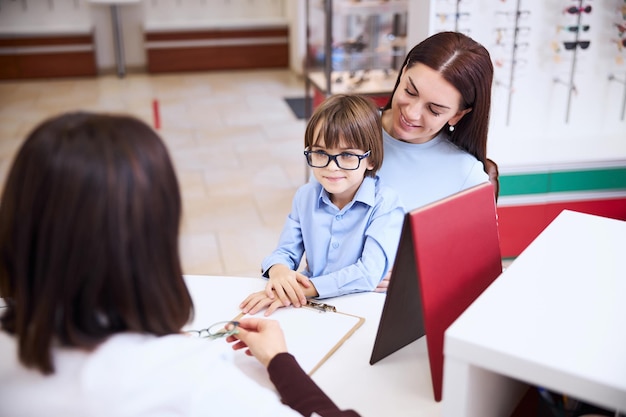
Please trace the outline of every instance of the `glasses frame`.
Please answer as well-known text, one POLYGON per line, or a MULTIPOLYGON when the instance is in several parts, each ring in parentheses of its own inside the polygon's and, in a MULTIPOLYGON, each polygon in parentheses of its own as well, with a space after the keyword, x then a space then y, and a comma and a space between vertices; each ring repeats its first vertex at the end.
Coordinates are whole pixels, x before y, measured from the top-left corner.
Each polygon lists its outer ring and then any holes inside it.
POLYGON ((360 164, 362 160, 370 156, 372 150, 369 150, 363 154, 359 155, 349 152, 343 152, 339 154, 331 155, 324 151, 320 150, 305 150, 304 153, 308 165, 313 168, 324 168, 328 166, 333 160, 339 169, 352 171, 360 169, 360 164), (341 166, 337 158, 343 155, 354 156, 358 158, 358 162, 356 168, 345 168, 341 166), (327 157, 327 161, 325 165, 316 166, 312 164, 311 158, 311 154, 325 155, 327 157))
POLYGON ((237 321, 221 321, 217 322, 206 328, 198 330, 186 330, 185 333, 194 337, 201 338, 207 338, 212 340, 238 334, 238 327, 240 323, 237 321), (229 325, 233 326, 229 331, 225 328, 229 325), (214 327, 215 328, 221 329, 217 331, 213 331, 214 327))

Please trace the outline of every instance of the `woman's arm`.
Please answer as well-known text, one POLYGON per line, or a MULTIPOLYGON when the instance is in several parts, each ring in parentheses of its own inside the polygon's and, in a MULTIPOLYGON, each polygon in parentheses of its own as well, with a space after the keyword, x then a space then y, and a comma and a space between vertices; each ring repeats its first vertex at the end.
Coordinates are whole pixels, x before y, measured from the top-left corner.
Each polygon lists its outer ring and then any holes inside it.
POLYGON ((294 357, 288 353, 280 353, 273 358, 269 364, 268 371, 271 380, 275 386, 284 403, 305 416, 309 416, 314 412, 323 417, 356 417, 360 416, 354 410, 340 410, 333 402, 315 383, 301 368, 294 357))
POLYGON ((341 411, 301 368, 293 356, 288 353, 284 336, 278 322, 272 320, 251 318, 253 319, 241 319, 236 333, 226 338, 228 342, 233 343, 232 347, 236 350, 243 350, 248 356, 253 356, 263 365, 267 368, 271 380, 275 385, 283 403, 305 416, 309 416, 314 412, 323 417, 358 416, 354 411, 341 411))

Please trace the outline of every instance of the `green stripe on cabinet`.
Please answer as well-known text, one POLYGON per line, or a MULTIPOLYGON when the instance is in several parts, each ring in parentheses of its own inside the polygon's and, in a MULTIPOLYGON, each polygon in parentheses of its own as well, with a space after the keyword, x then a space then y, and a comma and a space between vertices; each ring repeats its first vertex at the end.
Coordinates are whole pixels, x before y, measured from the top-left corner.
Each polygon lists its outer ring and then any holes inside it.
POLYGON ((537 173, 535 174, 500 175, 500 196, 527 194, 540 194, 547 193, 548 191, 549 178, 547 173, 537 173))
POLYGON ((538 194, 550 192, 563 192, 601 190, 626 189, 626 167, 573 171, 559 171, 551 172, 508 175, 504 174, 500 176, 500 196, 507 196, 529 194, 538 194))

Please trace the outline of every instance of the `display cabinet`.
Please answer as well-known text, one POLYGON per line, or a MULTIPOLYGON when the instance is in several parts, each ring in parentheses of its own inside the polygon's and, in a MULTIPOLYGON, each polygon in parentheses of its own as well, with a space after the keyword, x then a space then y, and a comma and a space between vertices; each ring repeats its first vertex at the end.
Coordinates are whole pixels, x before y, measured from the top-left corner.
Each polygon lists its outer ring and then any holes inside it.
MULTIPOLYGON (((304 69, 306 83, 307 103, 312 103, 313 109, 325 98, 333 94, 344 93, 356 93, 370 96, 380 103, 385 103, 394 86, 399 68, 406 53, 406 41, 408 6, 408 0, 307 0, 306 7, 307 32, 306 39, 307 48, 304 69)), ((312 110, 310 104, 306 110, 307 118, 312 110)))

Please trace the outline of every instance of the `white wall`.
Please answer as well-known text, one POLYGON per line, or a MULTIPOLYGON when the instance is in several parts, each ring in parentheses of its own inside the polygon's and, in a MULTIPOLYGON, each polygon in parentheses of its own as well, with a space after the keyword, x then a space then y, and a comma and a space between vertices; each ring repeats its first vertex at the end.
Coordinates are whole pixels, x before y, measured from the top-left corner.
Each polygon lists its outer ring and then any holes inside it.
MULTIPOLYGON (((531 0, 509 1, 479 0, 410 0, 408 37, 407 44, 409 48, 430 34, 443 30, 454 29, 454 20, 445 15, 454 12, 458 2, 462 16, 458 23, 459 31, 469 30, 469 34, 489 50, 496 64, 490 135, 489 154, 505 169, 545 163, 614 160, 626 160, 626 124, 623 113, 626 91, 626 48, 618 49, 616 41, 621 40, 616 24, 626 24, 625 0, 531 0), (517 43, 526 45, 517 51, 517 58, 525 64, 515 66, 513 85, 509 86, 512 36, 504 35, 498 43, 498 29, 513 29, 515 21, 505 14, 514 12, 518 2, 525 16, 518 24, 528 29, 518 36, 517 43), (578 18, 591 29, 581 33, 580 39, 592 41, 589 48, 576 50, 576 66, 571 65, 575 52, 563 49, 563 41, 575 40, 575 33, 557 29, 562 26, 576 25, 578 18), (564 7, 591 4, 592 12, 579 14, 563 13, 564 7), (569 83, 571 76, 576 89, 569 99, 569 83)), ((142 68, 147 64, 142 40, 144 24, 160 24, 176 22, 180 25, 197 26, 200 21, 234 22, 243 18, 251 21, 260 16, 266 22, 276 18, 289 24, 291 30, 290 65, 295 72, 301 73, 306 47, 305 43, 304 0, 140 0, 139 3, 120 6, 125 44, 126 63, 129 68, 142 68)), ((101 71, 113 71, 115 66, 109 6, 91 4, 86 0, 0 0, 0 34, 42 29, 62 32, 94 27, 96 37, 97 65, 101 71)))
MULTIPOLYGON (((291 24, 287 19, 288 14, 297 20, 298 9, 304 0, 300 0, 296 3, 288 0, 144 0, 130 1, 126 0, 126 4, 119 4, 118 7, 124 43, 126 65, 130 69, 141 69, 146 67, 146 55, 144 45, 144 27, 176 28, 229 27, 249 24, 261 26, 275 24, 291 24)), ((31 33, 71 33, 93 29, 95 34, 97 66, 100 72, 113 71, 116 67, 110 6, 106 4, 106 0, 97 0, 93 2, 89 0, 0 0, 0 34, 31 33)), ((297 57, 292 60, 297 63, 297 57)))

